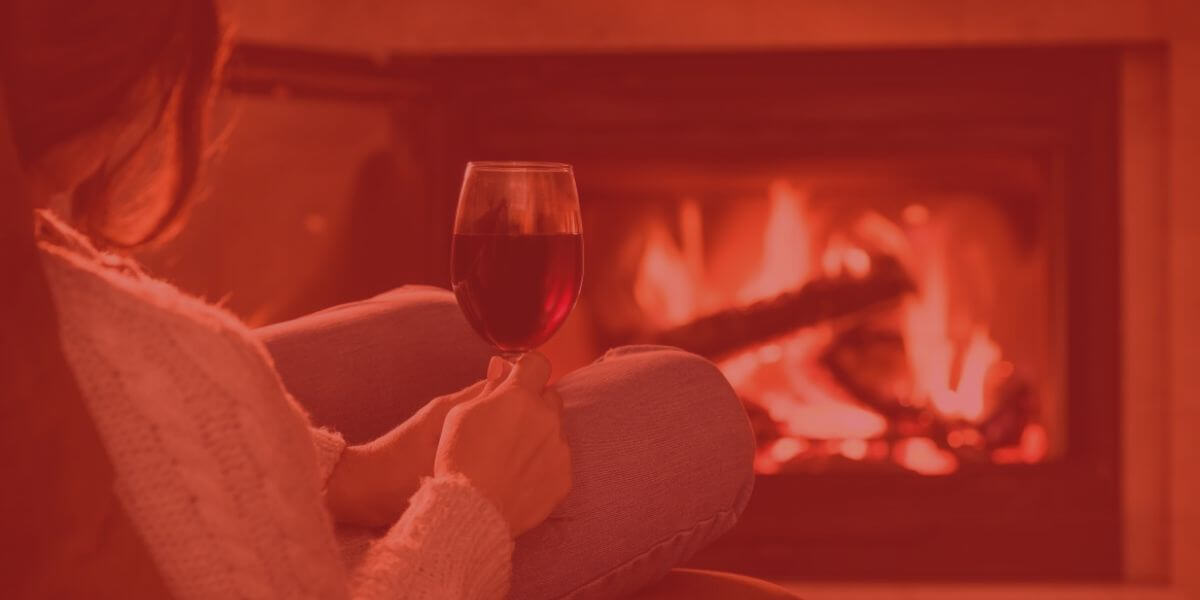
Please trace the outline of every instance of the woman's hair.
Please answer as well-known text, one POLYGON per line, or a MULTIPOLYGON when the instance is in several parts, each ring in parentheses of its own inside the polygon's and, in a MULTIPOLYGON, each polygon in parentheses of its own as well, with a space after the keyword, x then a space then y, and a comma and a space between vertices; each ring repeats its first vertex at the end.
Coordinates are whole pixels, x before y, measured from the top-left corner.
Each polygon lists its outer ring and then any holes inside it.
POLYGON ((194 187, 204 154, 206 115, 225 45, 216 0, 0 0, 0 9, 15 27, 0 43, 0 76, 4 80, 14 141, 22 164, 32 166, 57 146, 82 138, 101 127, 123 127, 148 110, 157 111, 148 131, 132 147, 119 149, 119 155, 106 156, 100 167, 73 191, 71 217, 76 227, 108 246, 130 246, 160 238, 179 221, 194 187), (150 190, 158 197, 147 200, 145 190, 120 190, 122 207, 113 200, 116 184, 152 170, 173 175, 166 188, 150 190), (119 212, 132 209, 157 216, 156 222, 138 227, 137 238, 110 235, 121 226, 119 212), (150 147, 151 134, 166 132, 170 147, 150 147), (144 206, 130 206, 140 195, 144 206))
POLYGON ((136 133, 127 148, 103 149, 100 165, 73 194, 75 224, 102 241, 109 239, 115 182, 129 181, 129 173, 167 162, 174 163, 167 201, 155 201, 155 224, 137 228, 138 240, 122 236, 121 246, 160 237, 180 217, 197 177, 204 145, 205 114, 222 53, 223 39, 215 0, 0 0, 0 282, 0 452, 14 464, 5 470, 7 483, 22 492, 0 496, 0 530, 23 550, 7 566, 4 587, 18 597, 39 597, 37 590, 55 590, 54 597, 74 597, 81 590, 97 596, 170 597, 150 555, 112 493, 112 469, 63 351, 54 300, 34 239, 32 206, 25 175, 57 148, 87 139, 95 132, 119 130, 136 133), (147 124, 137 123, 148 110, 156 110, 147 124), (166 147, 152 147, 151 140, 167 140, 166 147))

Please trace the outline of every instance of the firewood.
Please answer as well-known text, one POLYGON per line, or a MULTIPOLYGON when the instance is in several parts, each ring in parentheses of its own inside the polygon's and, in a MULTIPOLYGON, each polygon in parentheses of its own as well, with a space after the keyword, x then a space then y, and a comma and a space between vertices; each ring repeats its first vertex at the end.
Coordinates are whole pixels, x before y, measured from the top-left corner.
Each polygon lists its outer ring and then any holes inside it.
POLYGON ((762 343, 802 328, 813 326, 832 319, 843 317, 895 300, 915 289, 914 284, 899 263, 889 257, 873 257, 872 273, 863 278, 840 277, 814 280, 795 291, 743 307, 729 309, 700 318, 682 326, 651 335, 645 342, 678 347, 711 359, 717 359, 749 346, 762 343))

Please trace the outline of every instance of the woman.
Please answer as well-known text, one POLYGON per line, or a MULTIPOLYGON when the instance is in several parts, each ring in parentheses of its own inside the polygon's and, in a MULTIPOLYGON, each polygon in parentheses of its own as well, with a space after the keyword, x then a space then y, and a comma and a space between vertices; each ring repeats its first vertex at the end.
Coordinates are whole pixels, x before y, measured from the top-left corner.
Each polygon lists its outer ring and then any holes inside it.
POLYGON ((420 598, 597 597, 628 592, 654 579, 730 526, 749 497, 751 441, 746 423, 727 384, 709 363, 671 349, 626 349, 547 388, 549 364, 534 352, 513 365, 492 357, 480 382, 483 349, 457 318, 444 292, 409 290, 255 333, 227 314, 144 275, 132 262, 93 247, 127 248, 160 239, 179 224, 200 169, 205 114, 224 43, 214 0, 0 0, 0 85, 0 254, 4 280, 10 282, 0 347, 4 455, 13 461, 3 514, 6 543, 22 549, 4 568, 19 597, 214 597, 420 598), (352 446, 331 429, 314 426, 288 389, 324 423, 357 433, 352 446), (379 349, 365 360, 333 360, 330 349, 379 349), (371 335, 407 339, 408 356, 381 346, 371 335), (345 534, 341 556, 332 524, 345 534), (439 352, 450 366, 431 366, 439 352), (352 541, 370 540, 364 555, 352 541))

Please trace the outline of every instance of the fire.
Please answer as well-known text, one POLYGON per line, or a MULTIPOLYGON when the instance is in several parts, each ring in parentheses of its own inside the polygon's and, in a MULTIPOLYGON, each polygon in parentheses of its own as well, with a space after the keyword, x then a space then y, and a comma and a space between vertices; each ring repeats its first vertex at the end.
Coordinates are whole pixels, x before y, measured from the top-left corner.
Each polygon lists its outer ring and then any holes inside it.
MULTIPOLYGON (((678 215, 678 227, 681 243, 676 243, 667 227, 657 221, 646 230, 645 245, 634 286, 634 298, 655 326, 662 328, 679 325, 717 309, 730 294, 707 282, 703 256, 703 224, 701 212, 696 202, 689 199, 682 202, 678 215)), ((785 181, 777 180, 771 184, 769 191, 769 212, 763 237, 762 260, 756 271, 732 295, 733 301, 742 305, 774 297, 781 293, 798 288, 809 280, 811 268, 809 227, 806 222, 806 206, 803 195, 785 181)), ((861 253, 847 257, 851 269, 862 272, 869 268, 869 257, 861 253)))
POLYGON ((763 239, 762 260, 757 272, 738 292, 737 299, 742 304, 773 298, 779 294, 798 288, 810 278, 810 235, 806 220, 806 203, 802 195, 784 180, 772 181, 769 191, 770 210, 763 239))
POLYGON ((986 327, 978 326, 974 331, 963 354, 962 365, 955 393, 957 400, 958 414, 970 421, 978 421, 984 415, 986 386, 986 378, 989 371, 1001 358, 1000 348, 988 335, 986 327))
POLYGON ((642 256, 639 273, 634 285, 635 299, 648 317, 654 320, 657 327, 667 327, 685 323, 698 312, 698 301, 695 283, 698 274, 692 271, 680 250, 671 242, 669 232, 656 223, 649 231, 645 250, 642 256))
POLYGON ((870 271, 871 264, 870 255, 863 249, 852 245, 844 239, 839 237, 831 240, 822 257, 822 273, 828 277, 839 277, 845 275, 859 279, 866 277, 870 271))
MULTIPOLYGON (((661 329, 682 325, 707 314, 734 306, 743 306, 798 289, 814 277, 869 277, 873 256, 859 243, 904 260, 920 291, 899 306, 896 322, 910 381, 893 388, 906 390, 896 398, 901 404, 968 424, 947 434, 943 447, 927 435, 899 432, 880 411, 851 394, 822 363, 823 354, 836 337, 831 323, 799 331, 721 359, 718 365, 742 398, 760 407, 781 436, 763 444, 755 460, 759 473, 778 472, 782 466, 809 456, 841 457, 844 461, 888 460, 923 475, 944 475, 960 467, 954 449, 982 443, 975 425, 987 416, 990 386, 1007 365, 998 344, 992 339, 986 323, 953 323, 951 290, 947 277, 947 247, 936 213, 920 203, 907 206, 894 221, 876 212, 865 212, 850 230, 829 234, 822 249, 813 247, 821 222, 815 219, 804 193, 784 180, 775 180, 767 188, 768 213, 763 232, 761 258, 741 282, 714 283, 706 271, 702 210, 695 201, 685 200, 680 206, 674 228, 658 222, 644 230, 644 244, 634 285, 635 300, 652 326, 661 329)), ((1033 423, 1027 426, 1019 447, 995 454, 997 462, 1035 462, 1046 454, 1046 430, 1033 423)), ((740 243, 714 249, 754 256, 740 243)))
POLYGON ((704 284, 703 248, 702 243, 703 227, 701 211, 694 200, 688 199, 681 204, 678 223, 683 245, 677 245, 666 227, 656 221, 647 229, 645 246, 633 289, 635 300, 656 327, 663 328, 682 324, 711 309, 715 299, 710 287, 704 284))
MULTIPOLYGON (((1001 360, 1001 349, 989 336, 986 326, 978 324, 974 327, 961 355, 960 366, 957 379, 952 377, 952 368, 958 353, 949 331, 950 312, 945 267, 944 244, 935 244, 936 252, 928 252, 919 285, 920 294, 906 302, 904 310, 904 337, 907 356, 915 384, 915 400, 927 399, 942 414, 949 417, 960 417, 969 421, 978 421, 985 413, 985 387, 988 371, 1001 360)), ((942 237, 935 231, 930 234, 936 238, 942 237)))
POLYGON ((893 454, 897 463, 915 472, 925 475, 944 475, 957 470, 958 462, 954 455, 944 450, 940 449, 932 439, 925 437, 904 438, 895 444, 893 454))

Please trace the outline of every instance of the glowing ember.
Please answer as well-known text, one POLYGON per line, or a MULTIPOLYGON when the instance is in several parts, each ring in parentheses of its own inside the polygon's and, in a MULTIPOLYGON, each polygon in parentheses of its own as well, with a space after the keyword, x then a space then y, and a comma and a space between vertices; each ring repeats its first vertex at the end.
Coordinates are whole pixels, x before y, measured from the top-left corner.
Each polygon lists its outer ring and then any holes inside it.
POLYGON ((787 461, 799 454, 808 444, 796 438, 779 438, 771 447, 769 451, 771 457, 777 462, 782 463, 787 461))
POLYGON ((887 424, 885 419, 873 411, 839 401, 802 402, 794 397, 767 393, 762 400, 772 418, 784 424, 784 430, 790 435, 813 439, 833 439, 871 437, 879 436, 886 430, 887 424))
POLYGON ((1038 424, 1029 424, 1023 432, 1019 446, 1022 460, 1027 463, 1034 463, 1039 462, 1045 458, 1048 450, 1048 436, 1045 428, 1038 424))
POLYGON ((841 442, 841 454, 844 456, 853 460, 862 460, 867 456, 868 446, 866 441, 861 439, 848 439, 841 442))
POLYGON ((954 454, 939 448, 933 440, 925 437, 907 438, 898 441, 893 448, 893 456, 897 463, 906 468, 923 475, 944 475, 954 472, 958 466, 958 462, 954 454))

